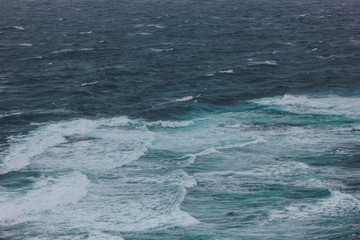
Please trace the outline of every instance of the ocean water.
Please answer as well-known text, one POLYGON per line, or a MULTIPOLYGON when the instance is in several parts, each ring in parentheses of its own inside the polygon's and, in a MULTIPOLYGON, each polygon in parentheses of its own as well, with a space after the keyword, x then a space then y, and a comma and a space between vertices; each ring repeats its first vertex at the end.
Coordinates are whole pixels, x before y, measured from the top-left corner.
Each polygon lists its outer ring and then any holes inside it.
POLYGON ((356 0, 218 0, 0 0, 0 239, 307 239, 360 239, 360 2, 356 0))

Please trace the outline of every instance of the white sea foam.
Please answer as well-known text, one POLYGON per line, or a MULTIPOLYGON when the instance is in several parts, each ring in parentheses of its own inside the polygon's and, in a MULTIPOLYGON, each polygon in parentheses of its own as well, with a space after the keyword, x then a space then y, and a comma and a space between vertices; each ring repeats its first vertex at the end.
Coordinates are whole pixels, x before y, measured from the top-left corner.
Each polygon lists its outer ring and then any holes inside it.
POLYGON ((202 156, 204 156, 217 153, 221 153, 221 150, 227 150, 231 149, 248 147, 248 146, 261 143, 266 143, 267 141, 261 138, 262 139, 258 139, 251 141, 243 143, 232 144, 223 146, 211 147, 197 153, 189 154, 187 154, 183 156, 180 158, 178 159, 186 159, 188 160, 187 163, 189 165, 194 163, 197 157, 202 156))
POLYGON ((222 150, 238 148, 242 148, 252 145, 262 143, 266 143, 267 141, 265 139, 261 138, 259 139, 258 139, 251 141, 243 143, 232 144, 218 147, 215 148, 218 150, 222 150))
POLYGON ((10 147, 1 154, 2 162, 0 166, 0 174, 4 174, 11 171, 17 171, 29 165, 31 161, 39 168, 43 164, 53 167, 60 168, 73 166, 74 168, 79 169, 83 166, 103 169, 104 168, 112 168, 116 166, 121 166, 137 159, 145 153, 153 140, 152 135, 145 127, 141 127, 129 130, 120 128, 113 129, 112 127, 123 126, 129 123, 129 118, 121 118, 105 119, 95 121, 83 119, 52 124, 46 126, 42 126, 26 135, 14 137, 10 140, 10 147), (81 165, 86 161, 87 165, 81 165))
POLYGON ((125 117, 107 119, 87 120, 82 119, 50 124, 39 128, 22 137, 14 137, 6 156, 12 155, 14 158, 21 157, 30 159, 31 169, 49 174, 64 173, 64 175, 39 179, 23 196, 21 191, 17 194, 2 195, 0 205, 11 210, 0 213, 1 221, 9 225, 21 222, 32 222, 39 232, 52 234, 70 228, 85 232, 92 228, 91 235, 95 238, 121 238, 117 231, 140 231, 178 226, 184 226, 200 223, 193 217, 179 208, 186 195, 186 188, 195 187, 196 183, 195 179, 180 169, 163 174, 153 174, 141 164, 137 166, 133 175, 127 168, 117 168, 140 158, 147 150, 153 140, 153 135, 146 127, 154 124, 168 127, 177 127, 191 124, 191 122, 164 122, 149 123, 139 120, 131 120, 125 117), (91 176, 94 182, 90 183, 84 173, 91 176), (140 171, 146 171, 151 174, 138 173, 140 171))
POLYGON ((235 72, 231 69, 228 70, 222 70, 218 72, 221 73, 225 73, 230 74, 235 72))
POLYGON ((22 60, 28 60, 37 59, 41 59, 44 57, 40 56, 33 56, 35 57, 23 58, 19 59, 22 60))
POLYGON ((151 35, 151 33, 147 32, 139 32, 136 34, 140 35, 145 36, 151 35))
POLYGON ((175 49, 171 48, 150 48, 151 51, 156 52, 167 52, 172 51, 175 49))
MULTIPOLYGON (((89 183, 88 177, 80 172, 75 172, 56 178, 46 178, 39 181, 33 187, 33 189, 26 192, 23 196, 14 196, 4 201, 0 202, 1 211, 0 212, 0 221, 4 224, 23 222, 46 211, 50 211, 60 206, 65 206, 71 204, 75 204, 86 196, 89 183)), ((21 195, 21 193, 16 194, 21 195)))
POLYGON ((80 51, 92 51, 95 49, 91 48, 81 48, 79 49, 64 49, 56 51, 51 52, 54 54, 66 53, 80 51))
MULTIPOLYGON (((51 169, 55 169, 59 170, 72 168, 71 169, 89 172, 100 172, 122 166, 138 159, 147 151, 153 140, 152 133, 144 126, 140 126, 128 129, 127 124, 132 121, 126 118, 115 118, 111 119, 102 119, 94 121, 86 120, 79 120, 61 123, 56 125, 58 136, 62 141, 48 147, 42 156, 37 156, 32 158, 32 168, 41 168, 45 165, 51 169), (63 128, 71 130, 72 131, 63 131, 63 128)), ((48 141, 53 135, 45 136, 44 141, 48 141)))
POLYGON ((210 155, 211 154, 217 153, 221 152, 213 147, 206 149, 200 152, 192 154, 187 154, 180 158, 181 159, 187 159, 187 165, 195 164, 194 163, 197 157, 202 156, 210 155))
POLYGON ((266 98, 254 100, 250 101, 257 104, 271 107, 275 107, 287 111, 297 113, 329 114, 334 115, 360 115, 360 98, 356 97, 343 97, 332 95, 334 96, 315 97, 299 96, 287 94, 281 97, 266 98))
POLYGON ((326 219, 332 217, 341 217, 356 214, 360 211, 360 200, 356 198, 350 194, 342 193, 338 191, 331 191, 331 195, 328 197, 315 202, 311 202, 295 204, 291 204, 291 205, 282 210, 274 210, 271 214, 270 221, 287 220, 293 220, 308 221, 312 219, 326 219))
POLYGON ((78 49, 78 51, 92 51, 95 49, 91 48, 82 48, 78 49))
POLYGON ((162 175, 142 174, 139 176, 130 174, 114 179, 99 178, 97 182, 92 185, 85 200, 78 204, 77 208, 63 209, 51 218, 46 218, 50 223, 63 222, 69 221, 70 226, 98 232, 119 231, 120 228, 122 232, 133 231, 142 231, 166 228, 177 226, 185 226, 199 223, 199 221, 180 209, 180 205, 184 199, 186 192, 186 188, 196 186, 196 181, 182 170, 176 170, 162 175))
POLYGON ((310 14, 302 14, 298 15, 294 15, 294 16, 296 19, 308 16, 310 14))
POLYGON ((277 61, 272 60, 268 60, 266 61, 250 61, 249 60, 248 65, 267 65, 274 66, 278 65, 277 61))
POLYGON ((165 27, 165 26, 158 24, 148 24, 147 27, 150 27, 160 29, 164 29, 165 27))
POLYGON ((120 236, 116 236, 104 233, 100 231, 91 231, 88 238, 86 239, 93 240, 110 240, 108 239, 115 240, 122 240, 124 239, 120 236))
MULTIPOLYGON (((262 166, 257 166, 253 169, 252 166, 248 166, 249 169, 245 169, 240 171, 232 170, 221 171, 217 171, 202 173, 197 174, 197 176, 206 176, 210 178, 217 176, 223 176, 236 175, 240 177, 262 178, 261 183, 266 181, 271 182, 275 179, 279 184, 282 180, 289 184, 290 184, 288 177, 297 182, 296 175, 299 175, 299 177, 308 176, 309 171, 311 170, 307 164, 300 162, 296 162, 290 161, 284 162, 272 161, 270 162, 264 162, 262 166)), ((311 187, 324 187, 320 180, 309 179, 313 182, 316 181, 316 186, 311 187)), ((303 178, 300 180, 305 181, 305 179, 303 178)))
POLYGON ((229 128, 233 128, 235 129, 244 128, 248 126, 240 123, 236 123, 238 124, 225 125, 224 127, 229 128))
MULTIPOLYGON (((160 229, 191 225, 200 223, 181 207, 189 188, 197 187, 217 193, 252 194, 256 191, 270 191, 269 186, 279 187, 280 191, 295 187, 323 190, 330 187, 335 181, 324 182, 319 171, 306 163, 291 161, 298 154, 309 153, 318 156, 344 141, 344 136, 330 130, 308 127, 277 126, 261 124, 262 119, 271 120, 271 115, 257 113, 229 112, 231 113, 212 114, 206 118, 183 121, 158 121, 132 120, 126 117, 91 120, 82 119, 49 124, 38 128, 22 136, 14 137, 3 156, 12 156, 11 160, 28 157, 31 170, 40 171, 48 175, 60 173, 65 175, 41 179, 30 192, 38 192, 42 194, 24 195, 33 197, 28 202, 35 202, 36 196, 51 192, 56 184, 60 184, 65 177, 73 180, 78 185, 87 185, 76 181, 77 177, 64 172, 80 172, 87 175, 91 181, 86 188, 85 197, 68 200, 63 193, 47 200, 60 204, 43 203, 44 207, 33 207, 31 211, 21 210, 12 214, 6 211, 7 219, 22 219, 17 221, 28 222, 41 232, 47 230, 61 234, 64 229, 73 229, 82 233, 90 231, 93 239, 122 238, 119 232, 152 231, 160 229), (196 162, 199 172, 192 176, 185 172, 184 168, 196 162), (38 151, 33 150, 39 143, 43 145, 38 151), (204 166, 200 160, 208 160, 204 166), (157 155, 157 151, 166 153, 157 155), (149 154, 145 155, 149 148, 149 154)), ((341 200, 337 200, 331 194, 331 200, 298 202, 277 211, 271 211, 271 221, 296 220, 287 215, 293 214, 302 219, 311 219, 311 215, 320 216, 353 213, 351 208, 339 207, 342 201, 359 211, 355 198, 340 196, 341 200), (321 210, 319 214, 314 211, 322 204, 328 205, 329 211, 321 210), (331 205, 333 199, 339 203, 331 205)), ((0 205, 13 197, 22 210, 21 195, 14 195, 5 189, 0 189, 7 194, 0 195, 0 205)), ((254 100, 258 104, 268 106, 270 101, 279 101, 271 98, 254 100)), ((285 120, 280 116, 276 116, 276 123, 285 120)), ((329 173, 329 169, 321 168, 323 174, 329 173)), ((347 135, 347 141, 355 140, 347 135)), ((332 187, 334 195, 339 195, 332 187)), ((65 192, 72 193, 71 188, 65 192)), ((67 235, 63 239, 71 239, 67 235)))
POLYGON ((25 28, 21 26, 11 26, 17 30, 25 30, 25 28))
POLYGON ((75 51, 72 49, 64 49, 60 50, 51 52, 54 54, 63 53, 75 51))
POLYGON ((88 31, 86 32, 80 32, 81 35, 87 34, 91 34, 92 32, 93 31, 88 31))
POLYGON ((5 114, 0 114, 0 119, 14 116, 18 116, 22 114, 22 112, 13 112, 5 114))
POLYGON ((25 135, 14 137, 10 139, 10 147, 5 151, 0 154, 2 161, 0 168, 0 174, 4 174, 11 171, 17 171, 29 165, 31 159, 43 153, 48 149, 62 143, 66 142, 65 136, 70 135, 77 133, 85 133, 96 126, 92 121, 86 120, 79 120, 72 122, 74 125, 70 127, 69 124, 64 124, 60 123, 42 127, 25 135))
POLYGON ((195 98, 192 96, 188 96, 180 98, 173 100, 176 102, 183 102, 192 100, 195 98))
POLYGON ((331 55, 329 56, 315 56, 318 58, 322 60, 334 59, 336 56, 337 55, 331 55))
MULTIPOLYGON (((134 176, 130 174, 124 176, 120 175, 115 179, 97 177, 94 183, 86 184, 87 178, 81 180, 81 175, 74 173, 72 180, 70 174, 58 179, 45 179, 40 181, 26 197, 26 201, 19 198, 14 203, 6 203, 10 210, 0 214, 2 223, 10 225, 22 222, 31 222, 40 233, 48 231, 53 234, 57 232, 63 236, 63 229, 69 228, 83 232, 91 231, 89 235, 94 239, 121 239, 119 229, 123 232, 152 230, 178 226, 186 226, 199 223, 200 222, 179 208, 184 199, 187 188, 196 186, 196 180, 180 169, 166 174, 158 175, 146 175, 134 176), (14 205, 18 206, 19 211, 10 211, 14 205), (86 191, 80 190, 87 185, 86 191), (35 201, 41 199, 38 206, 35 201)), ((66 234, 63 239, 68 239, 66 234)), ((72 231, 73 236, 77 235, 72 231)))
POLYGON ((30 43, 29 43, 19 43, 19 47, 20 46, 30 47, 34 45, 30 43))
MULTIPOLYGON (((180 209, 180 205, 183 201, 187 192, 186 193, 186 188, 194 187, 197 184, 195 179, 183 171, 181 170, 176 170, 164 176, 157 176, 154 180, 158 186, 163 186, 164 192, 159 197, 157 192, 152 196, 147 196, 145 201, 141 203, 143 211, 142 213, 135 211, 139 206, 135 205, 130 214, 134 217, 129 219, 129 221, 133 222, 133 226, 128 225, 129 230, 144 230, 158 228, 162 228, 166 226, 185 226, 199 223, 199 221, 180 209)), ((149 180, 143 181, 148 182, 149 180)))
POLYGON ((146 123, 146 126, 150 126, 148 127, 155 126, 159 126, 167 128, 174 128, 185 127, 190 126, 194 124, 194 121, 180 121, 182 122, 176 121, 161 121, 161 120, 159 121, 146 123))
POLYGON ((94 85, 98 83, 99 82, 96 81, 92 82, 82 83, 81 86, 83 86, 94 85))

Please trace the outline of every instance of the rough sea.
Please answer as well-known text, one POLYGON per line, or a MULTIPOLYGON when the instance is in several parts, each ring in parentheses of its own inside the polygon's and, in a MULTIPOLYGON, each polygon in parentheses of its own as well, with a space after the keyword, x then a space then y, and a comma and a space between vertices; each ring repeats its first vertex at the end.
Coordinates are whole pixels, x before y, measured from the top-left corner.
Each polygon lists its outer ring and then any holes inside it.
POLYGON ((27 239, 201 239, 205 240, 252 239, 360 239, 360 2, 355 0, 8 0, 0 0, 0 239, 8 240, 27 239))

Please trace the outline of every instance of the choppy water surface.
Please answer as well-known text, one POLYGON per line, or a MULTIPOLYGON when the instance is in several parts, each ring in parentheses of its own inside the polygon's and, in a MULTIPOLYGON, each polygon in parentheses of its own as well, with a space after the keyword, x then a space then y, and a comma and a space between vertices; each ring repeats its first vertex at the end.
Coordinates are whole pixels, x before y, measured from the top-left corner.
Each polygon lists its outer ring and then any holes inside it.
POLYGON ((0 239, 358 239, 360 235, 360 78, 360 62, 359 1, 270 1, 266 0, 220 1, 88 1, 0 0, 0 239))

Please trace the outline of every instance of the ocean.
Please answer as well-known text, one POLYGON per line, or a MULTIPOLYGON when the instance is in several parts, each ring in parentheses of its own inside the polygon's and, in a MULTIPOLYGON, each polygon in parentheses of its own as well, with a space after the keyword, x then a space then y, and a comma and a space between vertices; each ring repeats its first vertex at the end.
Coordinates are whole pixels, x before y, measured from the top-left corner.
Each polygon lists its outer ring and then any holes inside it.
POLYGON ((0 0, 0 239, 195 239, 214 240, 237 239, 360 239, 360 2, 355 0, 73 0, 0 0))

